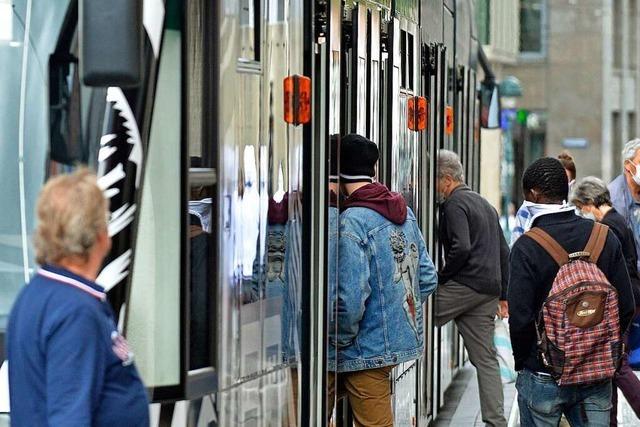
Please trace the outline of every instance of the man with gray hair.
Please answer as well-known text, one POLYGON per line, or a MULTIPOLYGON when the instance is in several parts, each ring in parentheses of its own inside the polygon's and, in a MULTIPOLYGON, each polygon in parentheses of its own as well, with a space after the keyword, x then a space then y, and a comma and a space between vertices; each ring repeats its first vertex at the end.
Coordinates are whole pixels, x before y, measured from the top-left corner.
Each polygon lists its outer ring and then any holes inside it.
POLYGON ((146 392, 133 362, 133 354, 116 326, 113 313, 103 288, 94 282, 111 245, 107 223, 108 205, 94 175, 83 169, 74 174, 57 176, 44 185, 37 204, 38 225, 35 235, 36 260, 41 266, 21 292, 14 305, 9 318, 7 343, 9 367, 11 418, 12 426, 116 426, 149 426, 148 402, 146 392))
POLYGON ((439 327, 454 319, 463 339, 471 362, 477 369, 482 419, 488 426, 506 426, 503 392, 499 365, 493 340, 496 309, 501 317, 508 317, 508 308, 506 302, 508 275, 508 260, 509 250, 501 229, 497 212, 485 199, 465 185, 462 165, 455 153, 441 149, 438 154, 438 167, 437 190, 441 199, 439 237, 445 251, 445 263, 438 273, 440 287, 436 293, 436 322, 439 327))
MULTIPOLYGON (((633 232, 636 250, 640 254, 640 139, 636 138, 627 142, 622 150, 623 173, 613 180, 608 186, 611 196, 612 205, 624 219, 633 232)), ((640 260, 636 265, 640 271, 640 260)))

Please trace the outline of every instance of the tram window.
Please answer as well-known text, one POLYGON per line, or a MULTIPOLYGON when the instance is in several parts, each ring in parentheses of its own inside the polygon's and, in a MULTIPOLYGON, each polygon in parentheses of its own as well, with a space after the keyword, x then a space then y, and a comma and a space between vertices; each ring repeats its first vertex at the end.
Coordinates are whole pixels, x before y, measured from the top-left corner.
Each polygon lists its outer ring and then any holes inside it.
POLYGON ((181 52, 182 36, 180 30, 166 29, 164 33, 150 133, 140 207, 131 290, 126 329, 127 336, 136 352, 137 367, 146 385, 153 388, 179 385, 181 380, 181 346, 180 340, 181 320, 180 293, 181 273, 181 201, 180 175, 181 141, 181 52))
MULTIPOLYGON (((529 54, 538 55, 544 54, 545 42, 545 18, 546 0, 521 0, 520 5, 520 52, 525 55, 529 54)), ((619 2, 613 1, 614 5, 619 2)))
POLYGON ((261 0, 242 0, 239 2, 240 10, 241 59, 251 61, 260 61, 261 19, 261 7, 260 9, 261 0))
MULTIPOLYGON (((186 241, 187 265, 183 280, 188 280, 185 286, 188 290, 188 349, 187 370, 194 371, 215 366, 214 345, 216 335, 214 325, 216 313, 215 300, 217 277, 215 250, 216 222, 213 214, 216 204, 215 196, 216 171, 213 167, 215 159, 215 139, 211 134, 212 127, 206 127, 204 117, 208 117, 205 93, 207 81, 204 80, 206 64, 204 39, 206 10, 204 1, 192 1, 185 4, 185 38, 183 64, 184 75, 183 120, 186 132, 182 146, 188 148, 189 156, 187 206, 185 235, 181 237, 186 241)), ((194 394, 213 391, 202 389, 194 394)))
POLYGON ((89 142, 98 140, 101 135, 104 112, 104 98, 106 94, 106 88, 93 88, 83 85, 79 77, 77 32, 70 22, 67 27, 63 28, 54 52, 49 59, 49 132, 50 139, 49 160, 46 173, 49 177, 68 171, 78 164, 85 164, 95 168, 97 161, 97 145, 89 142))
MULTIPOLYGON (((207 176, 206 169, 200 168, 191 168, 189 173, 190 183, 190 192, 188 208, 189 270, 189 361, 188 366, 190 370, 200 369, 212 366, 212 347, 214 316, 215 271, 214 242, 212 235, 213 223, 212 218, 215 175, 211 174, 207 176)), ((191 158, 191 165, 196 167, 200 165, 198 158, 191 158)))
POLYGON ((406 56, 407 50, 407 35, 406 31, 402 30, 400 32, 401 35, 400 40, 400 46, 401 68, 401 87, 407 88, 407 72, 406 74, 407 66, 407 60, 406 56))
POLYGON ((29 28, 30 32, 26 38, 32 42, 25 46, 21 43, 25 40, 26 2, 12 2, 0 1, 0 45, 0 67, 2 78, 0 89, 3 101, 0 105, 0 157, 2 161, 2 189, 0 193, 0 201, 4 207, 0 219, 0 365, 4 359, 4 342, 6 323, 14 300, 36 267, 32 245, 32 233, 35 223, 34 213, 38 193, 45 178, 44 166, 50 125, 47 120, 47 76, 42 71, 42 65, 46 66, 47 56, 54 51, 68 7, 68 0, 56 2, 45 2, 33 7, 29 28), (20 134, 24 142, 24 186, 18 186, 19 166, 18 158, 20 134), (24 122, 20 122, 20 103, 24 101, 24 122), (24 201, 25 215, 21 216, 19 207, 21 197, 24 201), (25 87, 20 84, 22 72, 26 73, 25 87), (23 70, 23 59, 28 60, 27 70, 23 70))
POLYGON ((414 85, 414 70, 415 66, 414 47, 414 36, 408 32, 408 63, 408 83, 406 87, 409 89, 413 89, 414 85))
POLYGON ((381 83, 380 74, 379 61, 375 60, 372 60, 371 71, 371 96, 370 101, 371 105, 370 134, 370 139, 374 142, 378 144, 380 143, 379 133, 380 113, 380 81, 381 83))

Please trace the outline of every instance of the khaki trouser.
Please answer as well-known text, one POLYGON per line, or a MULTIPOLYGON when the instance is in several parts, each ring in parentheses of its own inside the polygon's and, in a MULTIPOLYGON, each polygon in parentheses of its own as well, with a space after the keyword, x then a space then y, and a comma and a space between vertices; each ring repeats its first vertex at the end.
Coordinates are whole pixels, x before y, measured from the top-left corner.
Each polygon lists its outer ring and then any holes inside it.
MULTIPOLYGON (((393 427, 393 416, 391 404, 391 391, 390 374, 393 366, 378 368, 360 371, 337 373, 337 397, 347 394, 353 414, 355 427, 393 427)), ((336 394, 336 373, 328 372, 328 417, 333 411, 334 401, 336 394)))
POLYGON ((498 297, 483 295, 464 285, 450 281, 438 287, 436 294, 436 326, 441 326, 450 321, 454 320, 463 339, 471 362, 477 369, 482 420, 490 427, 506 427, 507 422, 504 416, 504 405, 503 390, 496 350, 493 341, 495 325, 494 320, 498 306, 498 297))

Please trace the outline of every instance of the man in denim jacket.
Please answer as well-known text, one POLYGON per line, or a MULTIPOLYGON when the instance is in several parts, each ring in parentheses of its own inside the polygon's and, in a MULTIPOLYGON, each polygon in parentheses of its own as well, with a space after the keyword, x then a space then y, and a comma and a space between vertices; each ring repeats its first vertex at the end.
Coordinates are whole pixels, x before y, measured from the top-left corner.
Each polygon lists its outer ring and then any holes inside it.
MULTIPOLYGON (((393 426, 390 396, 390 371, 397 364, 417 359, 422 355, 424 346, 423 303, 438 285, 436 271, 427 253, 424 241, 415 217, 400 194, 390 192, 384 185, 374 182, 375 168, 379 155, 376 144, 359 135, 348 135, 341 140, 340 174, 342 190, 345 196, 339 220, 337 319, 337 334, 329 337, 338 350, 336 367, 338 388, 345 387, 358 426, 393 426)), ((335 385, 335 378, 330 378, 330 389, 335 385)))

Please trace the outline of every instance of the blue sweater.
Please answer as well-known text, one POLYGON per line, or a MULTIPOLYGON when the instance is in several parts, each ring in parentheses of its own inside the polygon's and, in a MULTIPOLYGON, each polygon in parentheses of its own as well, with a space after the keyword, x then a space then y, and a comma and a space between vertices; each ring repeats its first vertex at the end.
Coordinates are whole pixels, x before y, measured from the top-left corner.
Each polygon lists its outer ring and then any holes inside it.
POLYGON ((125 341, 117 332, 112 311, 100 286, 61 268, 47 266, 42 269, 21 292, 11 312, 8 328, 8 351, 12 426, 147 426, 149 422, 147 396, 125 341))

